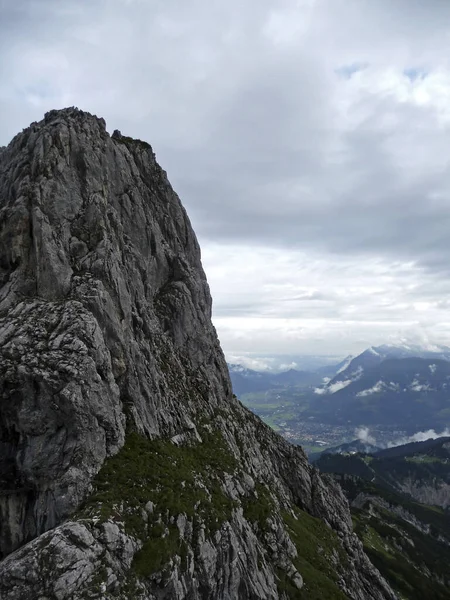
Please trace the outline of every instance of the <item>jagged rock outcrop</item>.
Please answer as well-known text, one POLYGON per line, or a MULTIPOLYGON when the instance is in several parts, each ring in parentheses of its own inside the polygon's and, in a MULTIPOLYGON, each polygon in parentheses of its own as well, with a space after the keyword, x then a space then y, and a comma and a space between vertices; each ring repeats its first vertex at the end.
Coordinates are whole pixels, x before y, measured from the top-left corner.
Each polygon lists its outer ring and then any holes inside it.
POLYGON ((233 397, 227 369, 211 319, 211 297, 201 264, 199 247, 184 210, 148 144, 106 131, 104 121, 76 109, 53 111, 18 135, 0 154, 0 522, 0 598, 15 600, 26 598, 67 599, 249 599, 314 598, 391 599, 395 596, 365 555, 353 531, 347 503, 339 488, 310 466, 302 450, 283 441, 233 397))
POLYGON ((409 495, 416 500, 421 503, 440 506, 445 509, 450 506, 450 484, 438 479, 425 481, 418 481, 411 477, 405 477, 404 479, 398 482, 398 488, 404 493, 409 495))
POLYGON ((449 562, 450 558, 450 521, 446 511, 418 503, 401 494, 393 492, 351 476, 339 476, 339 480, 349 499, 354 518, 356 530, 368 554, 396 591, 400 598, 404 597, 413 600, 421 600, 428 597, 438 600, 447 600, 449 596, 450 582, 449 562))

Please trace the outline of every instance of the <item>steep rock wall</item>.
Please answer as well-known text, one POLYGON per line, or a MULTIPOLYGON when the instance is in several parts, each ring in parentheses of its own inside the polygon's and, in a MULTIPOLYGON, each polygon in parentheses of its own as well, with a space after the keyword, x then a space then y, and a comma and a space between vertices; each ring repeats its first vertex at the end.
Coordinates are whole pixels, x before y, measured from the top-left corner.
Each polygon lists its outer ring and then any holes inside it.
POLYGON ((106 132, 104 121, 74 108, 51 112, 17 136, 0 154, 0 549, 0 596, 17 600, 25 597, 68 598, 212 598, 326 598, 383 599, 395 596, 370 563, 352 530, 348 506, 337 485, 324 481, 308 463, 302 450, 289 445, 241 406, 232 395, 227 369, 211 320, 211 300, 197 242, 185 212, 147 143, 106 132))

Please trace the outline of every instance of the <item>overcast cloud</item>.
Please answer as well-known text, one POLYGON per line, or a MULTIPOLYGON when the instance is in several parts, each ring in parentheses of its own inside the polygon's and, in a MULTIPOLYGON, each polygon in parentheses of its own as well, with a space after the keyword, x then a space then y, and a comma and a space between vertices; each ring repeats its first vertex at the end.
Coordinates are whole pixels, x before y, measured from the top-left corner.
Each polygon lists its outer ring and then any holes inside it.
POLYGON ((0 0, 0 145, 51 108, 75 105, 106 118, 108 128, 149 141, 186 207, 199 238, 214 300, 214 318, 224 349, 229 352, 349 354, 368 345, 404 339, 450 343, 450 2, 439 0, 253 0, 247 2, 191 0, 0 0))

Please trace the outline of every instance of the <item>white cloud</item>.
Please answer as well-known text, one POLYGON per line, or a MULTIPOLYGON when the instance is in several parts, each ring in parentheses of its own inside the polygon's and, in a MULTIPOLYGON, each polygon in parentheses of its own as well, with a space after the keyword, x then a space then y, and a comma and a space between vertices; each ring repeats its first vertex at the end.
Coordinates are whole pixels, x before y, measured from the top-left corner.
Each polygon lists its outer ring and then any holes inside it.
POLYGON ((411 384, 410 384, 409 388, 410 390, 415 392, 428 391, 431 387, 427 384, 420 384, 420 382, 416 379, 415 378, 411 384))
POLYGON ((348 258, 330 262, 318 253, 286 252, 277 249, 212 244, 204 248, 203 261, 214 299, 213 306, 214 320, 225 349, 238 353, 239 348, 253 352, 330 353, 343 355, 349 352, 358 353, 372 343, 377 344, 410 340, 426 345, 429 338, 445 343, 448 339, 450 326, 439 304, 441 297, 450 293, 450 281, 443 280, 438 284, 422 269, 410 264, 386 263, 380 260, 367 260, 357 263, 348 258), (415 307, 417 295, 427 295, 433 290, 436 296, 426 309, 415 307))
POLYGON ((281 371, 286 371, 294 369, 298 369, 298 364, 295 362, 293 361, 289 363, 281 363, 279 367, 281 371))
POLYGON ((332 394, 343 389, 349 385, 355 380, 349 378, 348 380, 340 381, 327 385, 323 388, 315 388, 313 393, 320 395, 328 394, 332 394))
POLYGON ((413 442, 418 442, 425 441, 429 439, 437 439, 441 437, 450 437, 450 429, 446 427, 446 429, 439 433, 432 429, 424 431, 420 431, 410 436, 407 436, 400 438, 393 442, 388 444, 388 447, 393 447, 413 442))
POLYGON ((361 442, 366 443, 373 445, 376 445, 376 439, 372 434, 371 436, 370 431, 368 427, 363 426, 355 430, 355 434, 356 438, 360 440, 361 442))
POLYGON ((231 353, 226 356, 228 364, 240 365, 249 369, 261 372, 268 371, 272 371, 274 368, 274 360, 271 358, 265 358, 257 357, 257 358, 247 355, 237 354, 231 353))
POLYGON ((314 388, 314 393, 318 395, 324 395, 328 394, 328 389, 325 387, 321 388, 314 388))
POLYGON ((348 379, 350 380, 341 381, 331 384, 327 386, 328 391, 332 394, 343 389, 352 383, 353 381, 352 379, 348 379))
POLYGON ((384 383, 382 381, 378 381, 375 385, 370 388, 361 391, 356 394, 357 397, 365 397, 374 394, 382 392, 385 387, 384 383))
MULTIPOLYGON (((450 428, 446 428, 441 432, 436 432, 433 428, 425 431, 420 431, 410 436, 404 436, 392 442, 390 442, 385 446, 389 448, 413 442, 418 442, 425 441, 429 439, 437 439, 441 437, 450 437, 450 428)), ((355 430, 355 437, 365 443, 368 443, 374 445, 378 445, 375 436, 370 433, 370 428, 363 426, 355 430)), ((381 447, 385 447, 383 443, 381 447)))

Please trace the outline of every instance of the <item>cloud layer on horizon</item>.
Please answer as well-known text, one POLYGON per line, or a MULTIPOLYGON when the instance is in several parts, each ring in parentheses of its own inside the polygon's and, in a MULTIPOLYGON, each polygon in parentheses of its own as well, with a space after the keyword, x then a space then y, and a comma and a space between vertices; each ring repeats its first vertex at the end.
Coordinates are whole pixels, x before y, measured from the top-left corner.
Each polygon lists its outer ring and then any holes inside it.
POLYGON ((150 141, 186 207, 202 245, 205 266, 215 301, 215 322, 225 349, 236 351, 349 353, 371 344, 405 337, 450 342, 448 233, 450 229, 449 189, 450 91, 450 4, 436 1, 298 0, 203 3, 198 0, 148 3, 141 0, 100 0, 60 3, 55 0, 21 0, 1 3, 0 45, 3 58, 0 67, 0 145, 51 108, 74 105, 105 117, 109 128, 150 141))

